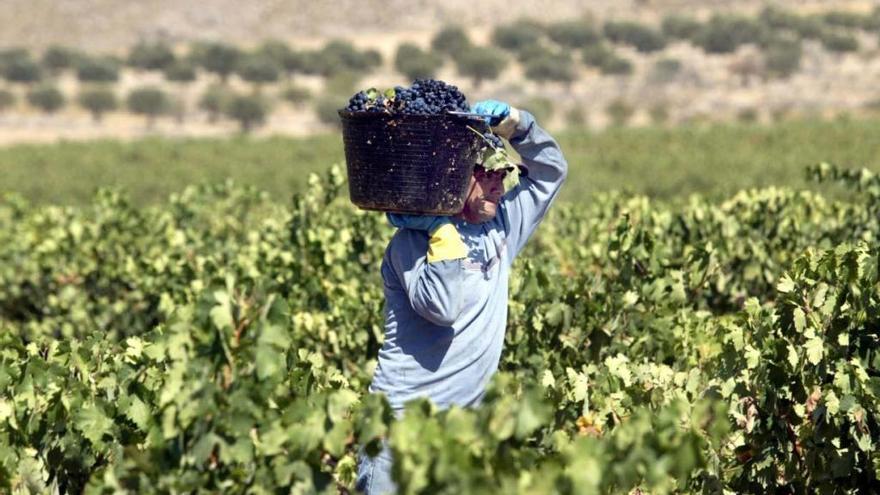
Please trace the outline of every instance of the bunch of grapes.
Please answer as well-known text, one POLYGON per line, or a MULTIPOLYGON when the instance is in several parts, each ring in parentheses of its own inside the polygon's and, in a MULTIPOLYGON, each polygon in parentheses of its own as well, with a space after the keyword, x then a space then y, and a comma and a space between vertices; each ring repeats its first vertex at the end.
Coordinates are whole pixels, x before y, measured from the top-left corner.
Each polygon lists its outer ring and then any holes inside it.
POLYGON ((452 111, 470 112, 470 108, 465 97, 456 86, 447 84, 442 81, 431 79, 418 79, 408 88, 399 86, 381 93, 373 88, 359 92, 351 98, 345 110, 351 112, 380 112, 399 115, 434 115, 452 111))
POLYGON ((501 138, 495 134, 490 131, 483 134, 484 138, 488 143, 491 148, 496 149, 504 149, 504 144, 501 138))

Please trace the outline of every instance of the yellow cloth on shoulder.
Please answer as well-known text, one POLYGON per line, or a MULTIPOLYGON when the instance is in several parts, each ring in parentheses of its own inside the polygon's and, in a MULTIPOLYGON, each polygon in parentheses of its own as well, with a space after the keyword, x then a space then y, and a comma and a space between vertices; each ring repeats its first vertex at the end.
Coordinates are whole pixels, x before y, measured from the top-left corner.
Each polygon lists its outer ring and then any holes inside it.
POLYGON ((439 261, 458 259, 467 257, 467 249, 458 232, 454 225, 450 223, 446 223, 437 229, 431 236, 429 242, 429 247, 427 255, 427 260, 429 263, 439 261))

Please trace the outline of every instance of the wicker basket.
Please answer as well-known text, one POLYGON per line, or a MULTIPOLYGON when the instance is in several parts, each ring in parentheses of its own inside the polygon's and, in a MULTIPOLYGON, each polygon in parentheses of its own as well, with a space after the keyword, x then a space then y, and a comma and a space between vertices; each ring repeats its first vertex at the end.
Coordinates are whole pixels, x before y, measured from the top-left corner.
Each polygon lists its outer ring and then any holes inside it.
POLYGON ((486 124, 479 118, 448 115, 402 115, 394 116, 382 113, 340 111, 351 201, 361 209, 403 213, 452 215, 461 211, 482 140, 476 131, 484 133, 486 124))

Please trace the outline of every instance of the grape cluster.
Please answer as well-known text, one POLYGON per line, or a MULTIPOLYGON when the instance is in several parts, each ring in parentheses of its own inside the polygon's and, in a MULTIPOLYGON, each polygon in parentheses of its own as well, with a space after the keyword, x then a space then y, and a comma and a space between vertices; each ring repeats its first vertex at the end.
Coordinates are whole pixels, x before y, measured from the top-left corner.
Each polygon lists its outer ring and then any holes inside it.
POLYGON ((504 149, 504 144, 501 138, 495 134, 491 132, 485 132, 483 135, 486 141, 488 141, 490 145, 493 149, 504 149))
POLYGON ((375 90, 360 91, 351 98, 345 110, 351 112, 380 112, 403 115, 433 115, 440 114, 450 111, 457 111, 470 112, 470 107, 464 95, 453 85, 449 85, 442 81, 431 79, 418 79, 408 88, 396 86, 393 91, 381 93, 375 90))

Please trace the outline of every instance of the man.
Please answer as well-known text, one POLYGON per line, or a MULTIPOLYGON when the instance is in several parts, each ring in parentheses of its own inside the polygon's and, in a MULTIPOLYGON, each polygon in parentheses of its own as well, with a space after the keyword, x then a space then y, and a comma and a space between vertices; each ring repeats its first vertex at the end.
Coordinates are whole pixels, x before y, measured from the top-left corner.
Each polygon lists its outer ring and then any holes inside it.
MULTIPOLYGON (((466 407, 479 404, 490 379, 497 369, 506 326, 509 270, 514 260, 545 215, 566 177, 567 165, 556 142, 536 124, 532 115, 501 102, 489 100, 476 103, 471 111, 489 116, 495 133, 508 140, 522 158, 527 174, 505 195, 503 182, 506 170, 488 170, 477 164, 462 213, 453 217, 389 215, 389 220, 399 229, 390 241, 381 267, 385 296, 385 336, 370 391, 386 395, 396 414, 402 414, 405 403, 415 398, 428 397, 441 408, 456 405, 466 407)), ((387 445, 377 457, 361 456, 356 487, 369 495, 394 492, 396 488, 391 479, 391 456, 387 445)))

